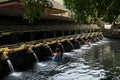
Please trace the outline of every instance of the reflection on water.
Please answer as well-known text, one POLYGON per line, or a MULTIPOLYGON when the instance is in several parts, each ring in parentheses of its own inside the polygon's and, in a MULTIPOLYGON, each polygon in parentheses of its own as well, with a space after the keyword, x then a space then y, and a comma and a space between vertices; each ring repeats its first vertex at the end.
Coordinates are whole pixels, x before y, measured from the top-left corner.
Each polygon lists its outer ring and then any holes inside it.
POLYGON ((68 53, 66 53, 64 54, 64 58, 63 62, 57 64, 51 61, 42 62, 34 66, 34 68, 29 70, 30 71, 22 72, 21 76, 17 77, 13 76, 9 76, 4 79, 5 80, 119 80, 120 72, 120 46, 119 41, 111 40, 107 40, 105 41, 101 41, 97 43, 93 44, 92 44, 90 48, 83 46, 82 45, 81 49, 74 50, 68 53))

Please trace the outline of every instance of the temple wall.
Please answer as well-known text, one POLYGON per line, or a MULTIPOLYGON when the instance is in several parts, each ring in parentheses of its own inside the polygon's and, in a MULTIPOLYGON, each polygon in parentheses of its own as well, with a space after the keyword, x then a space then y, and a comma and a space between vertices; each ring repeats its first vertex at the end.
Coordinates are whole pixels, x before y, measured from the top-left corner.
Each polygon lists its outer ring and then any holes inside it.
POLYGON ((0 78, 4 77, 5 75, 9 74, 10 70, 8 64, 7 65, 7 60, 10 60, 12 63, 16 71, 22 71, 22 69, 29 69, 36 61, 34 56, 33 53, 29 53, 29 51, 28 49, 33 45, 34 45, 33 50, 36 54, 38 57, 39 61, 46 60, 48 60, 48 56, 51 56, 51 52, 52 53, 49 48, 54 52, 56 47, 59 47, 62 51, 63 52, 68 52, 72 50, 74 46, 74 49, 79 49, 82 44, 85 44, 85 40, 88 39, 92 41, 90 42, 96 42, 100 40, 102 40, 102 34, 99 28, 95 24, 83 25, 79 25, 75 24, 73 20, 69 18, 60 17, 48 16, 42 17, 42 19, 38 21, 37 21, 33 24, 34 23, 29 23, 21 17, 9 16, 0 16, 1 17, 0 22, 0 78), (27 44, 28 47, 22 46, 22 44, 27 44), (64 47, 60 46, 60 42, 62 46, 64 47), (42 43, 43 45, 39 44, 42 43), (73 44, 73 46, 70 45, 73 44), (8 47, 8 51, 7 49, 8 47), (46 46, 47 45, 49 46, 46 46))
POLYGON ((97 25, 93 24, 85 25, 79 25, 75 24, 75 22, 70 18, 61 17, 51 16, 42 16, 42 18, 38 21, 37 21, 34 23, 27 23, 29 22, 25 20, 24 21, 22 17, 12 16, 0 16, 1 17, 0 22, 0 45, 13 44, 21 42, 24 42, 36 40, 40 40, 50 38, 54 38, 64 36, 74 35, 83 33, 98 32, 100 31, 97 25))
POLYGON ((49 16, 43 16, 40 20, 35 22, 36 23, 28 23, 28 22, 27 20, 23 20, 23 19, 22 17, 10 16, 0 16, 1 17, 0 22, 0 31, 3 32, 10 31, 8 32, 13 31, 29 31, 33 30, 32 31, 36 30, 43 31, 60 30, 78 30, 82 28, 84 29, 85 28, 90 28, 89 26, 91 26, 91 30, 92 28, 96 28, 98 26, 94 25, 76 25, 74 21, 70 18, 61 17, 49 16))

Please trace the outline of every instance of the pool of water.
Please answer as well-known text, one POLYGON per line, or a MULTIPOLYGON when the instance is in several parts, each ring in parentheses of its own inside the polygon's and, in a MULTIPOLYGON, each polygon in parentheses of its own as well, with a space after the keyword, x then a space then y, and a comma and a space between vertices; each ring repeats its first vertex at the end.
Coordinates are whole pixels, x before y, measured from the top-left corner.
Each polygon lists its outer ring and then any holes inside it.
POLYGON ((3 79, 6 80, 120 80, 119 75, 120 77, 120 45, 119 40, 115 40, 103 39, 105 40, 92 44, 91 43, 91 47, 89 47, 85 45, 82 46, 81 49, 74 50, 68 53, 64 53, 64 57, 63 61, 57 64, 54 62, 50 61, 46 61, 38 63, 35 64, 33 68, 27 71, 21 72, 16 72, 12 73, 3 79))

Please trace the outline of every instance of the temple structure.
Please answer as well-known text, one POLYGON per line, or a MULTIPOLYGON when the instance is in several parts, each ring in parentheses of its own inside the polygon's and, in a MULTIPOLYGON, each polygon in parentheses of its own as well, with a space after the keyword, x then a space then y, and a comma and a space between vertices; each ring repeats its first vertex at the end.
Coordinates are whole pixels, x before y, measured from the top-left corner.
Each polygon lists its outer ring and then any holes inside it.
MULTIPOLYGON (((25 9, 23 5, 20 0, 3 0, 1 1, 0 2, 0 14, 3 15, 17 15, 20 14, 18 15, 24 14, 22 13, 26 10, 25 9)), ((47 7, 43 13, 46 14, 52 15, 53 14, 64 14, 64 13, 69 11, 63 6, 57 2, 53 0, 49 0, 51 3, 52 1, 53 7, 52 9, 48 8, 47 7)))
POLYGON ((12 44, 16 44, 17 43, 30 41, 39 40, 50 38, 54 38, 59 37, 73 35, 77 34, 90 32, 99 31, 99 27, 98 26, 93 24, 89 25, 76 25, 76 24, 72 18, 64 16, 65 13, 70 11, 65 8, 65 7, 54 0, 48 0, 52 2, 53 6, 53 8, 46 8, 44 12, 41 15, 41 19, 33 23, 29 23, 28 21, 23 19, 23 16, 25 9, 20 0, 2 0, 0 3, 0 18, 1 16, 0 23, 0 45, 12 44))

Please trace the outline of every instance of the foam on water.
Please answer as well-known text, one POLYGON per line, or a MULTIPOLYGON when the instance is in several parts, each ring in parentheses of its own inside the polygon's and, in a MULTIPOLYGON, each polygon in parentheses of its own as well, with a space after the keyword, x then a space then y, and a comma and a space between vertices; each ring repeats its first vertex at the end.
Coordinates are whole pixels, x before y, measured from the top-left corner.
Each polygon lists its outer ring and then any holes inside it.
POLYGON ((91 45, 95 46, 99 44, 97 43, 92 43, 91 45))
POLYGON ((38 66, 43 67, 47 66, 47 64, 43 63, 39 63, 41 62, 37 63, 38 66))
POLYGON ((69 52, 65 52, 64 55, 70 56, 75 55, 69 52))
POLYGON ((19 77, 22 75, 22 72, 13 72, 8 76, 19 77))
POLYGON ((80 49, 89 49, 93 46, 84 45, 80 47, 82 48, 80 49))
POLYGON ((76 49, 71 51, 78 52, 82 53, 84 51, 81 49, 76 49))

